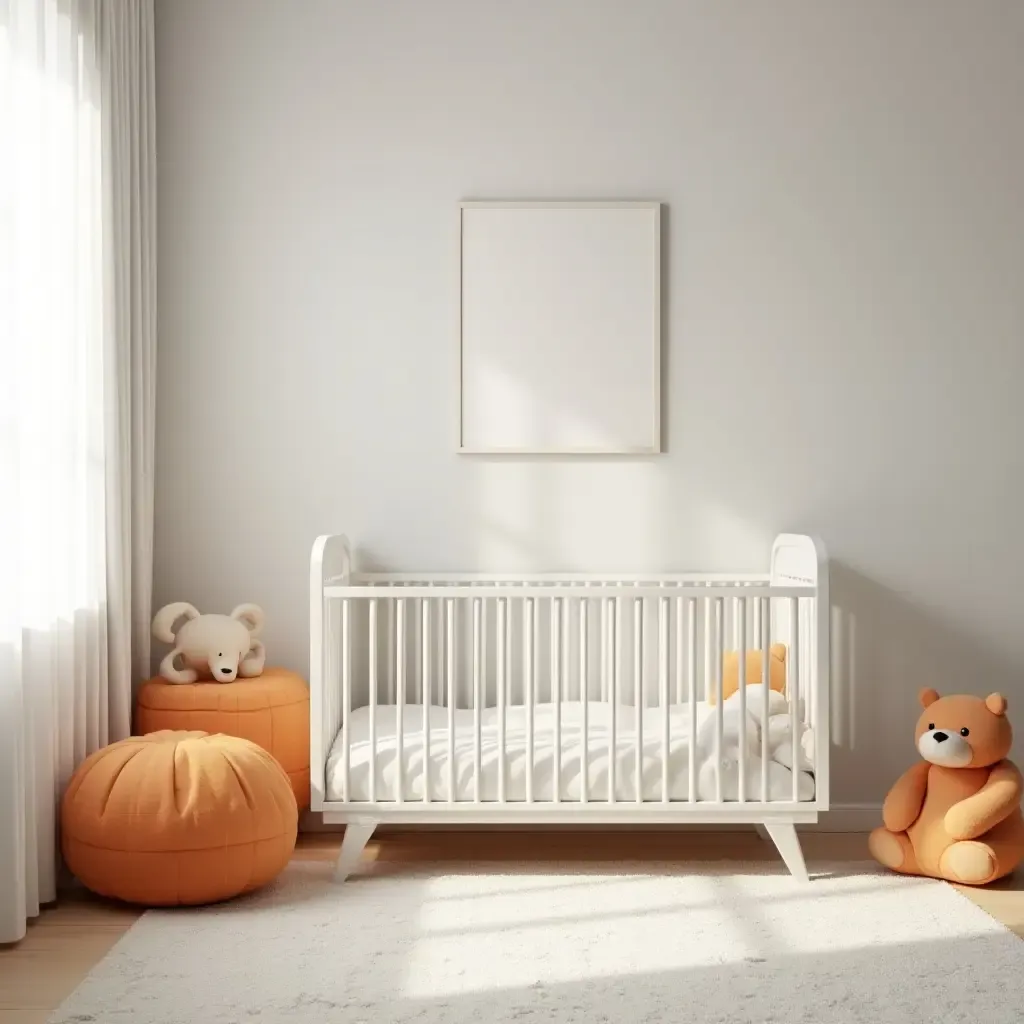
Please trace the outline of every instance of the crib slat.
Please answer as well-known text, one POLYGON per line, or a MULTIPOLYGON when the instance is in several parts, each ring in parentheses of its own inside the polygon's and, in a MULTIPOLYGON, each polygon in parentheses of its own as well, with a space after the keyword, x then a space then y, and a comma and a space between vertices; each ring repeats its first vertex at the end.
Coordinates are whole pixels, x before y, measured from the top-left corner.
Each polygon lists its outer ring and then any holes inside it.
POLYGON ((489 688, 488 683, 489 667, 489 639, 488 630, 490 601, 481 597, 480 602, 481 630, 481 695, 486 698, 489 688))
MULTIPOLYGON (((715 686, 715 645, 714 626, 715 622, 713 602, 711 598, 705 598, 703 602, 704 632, 704 684, 705 700, 710 704, 713 698, 715 686)), ((720 700, 717 708, 722 708, 720 700)), ((717 717, 718 710, 714 713, 717 717)))
POLYGON ((378 599, 371 598, 369 604, 369 698, 369 753, 370 757, 369 790, 369 799, 371 803, 376 803, 377 749, 377 722, 378 684, 378 599))
POLYGON ((634 607, 634 692, 635 748, 634 766, 635 780, 635 802, 639 804, 643 802, 642 776, 643 772, 643 707, 644 701, 643 678, 644 656, 643 633, 643 621, 644 603, 642 598, 633 601, 634 607))
MULTIPOLYGON (((605 706, 610 717, 611 667, 612 645, 612 599, 601 600, 602 615, 601 634, 602 677, 602 702, 605 706)), ((611 780, 611 767, 613 756, 611 733, 610 727, 607 733, 606 743, 608 763, 607 771, 608 779, 606 797, 608 801, 612 801, 611 780)))
POLYGON ((455 603, 453 599, 447 599, 445 606, 445 629, 446 641, 445 645, 447 680, 448 742, 447 750, 448 802, 455 802, 455 714, 456 707, 455 688, 455 603))
POLYGON ((536 603, 534 599, 526 598, 524 605, 523 665, 525 677, 526 731, 527 756, 526 761, 526 803, 534 803, 534 716, 535 694, 535 627, 536 603))
POLYGON ((724 724, 724 694, 723 683, 724 647, 724 600, 720 597, 715 599, 715 675, 716 697, 716 729, 715 746, 716 768, 715 772, 716 802, 723 802, 722 755, 724 724))
POLYGON ((798 755, 800 749, 799 738, 800 728, 799 711, 800 689, 799 682, 800 660, 800 643, 799 598, 789 598, 790 606, 792 652, 788 661, 789 670, 787 682, 787 695, 789 702, 789 710, 791 741, 792 798, 794 802, 799 802, 799 787, 800 771, 798 755))
POLYGON ((496 697, 498 708, 498 802, 506 803, 506 664, 505 657, 507 600, 498 598, 497 611, 496 653, 497 681, 497 690, 496 697))
POLYGON ((482 654, 481 619, 481 599, 473 599, 473 703, 474 725, 474 803, 480 803, 481 799, 481 658, 482 654))
POLYGON ((561 672, 560 676, 561 682, 560 692, 562 701, 568 701, 571 697, 570 674, 570 653, 571 625, 570 616, 572 598, 562 599, 561 656, 561 672))
MULTIPOLYGON (((688 787, 688 800, 692 805, 696 800, 696 770, 695 757, 697 741, 697 660, 696 637, 696 600, 692 597, 687 599, 687 667, 689 714, 688 787)), ((678 642, 681 646, 681 635, 678 642)))
MULTIPOLYGON (((683 700, 684 661, 683 634, 684 620, 683 616, 684 598, 675 598, 675 615, 676 623, 675 627, 676 643, 676 671, 675 675, 676 703, 681 704, 683 700)), ((691 676, 691 688, 694 681, 691 676)))
MULTIPOLYGON (((571 634, 571 607, 572 599, 567 598, 562 601, 561 656, 559 714, 559 720, 561 724, 562 702, 568 702, 571 696, 570 671, 571 652, 570 648, 571 634)), ((558 765, 559 779, 561 779, 562 767, 561 742, 559 748, 559 761, 558 765)), ((559 781, 559 800, 561 800, 561 785, 559 781)))
POLYGON ((423 733, 423 803, 430 803, 430 715, 432 699, 430 633, 430 599, 424 599, 421 603, 421 674, 422 717, 423 733))
POLYGON ((400 803, 404 802, 405 757, 404 750, 404 719, 406 691, 405 609, 405 600, 400 598, 397 602, 396 613, 396 636, 395 641, 397 657, 396 676, 396 690, 397 694, 396 717, 397 765, 396 801, 400 803))
POLYGON ((346 802, 351 800, 350 784, 351 764, 351 668, 350 601, 346 598, 342 603, 341 642, 342 707, 343 757, 343 797, 346 802))
POLYGON ((740 735, 738 800, 742 803, 746 801, 746 745, 745 738, 747 725, 746 674, 746 653, 747 647, 746 628, 747 624, 746 613, 746 599, 741 596, 736 599, 735 612, 735 628, 737 635, 737 647, 739 659, 739 677, 740 735))
POLYGON ((669 668, 670 646, 669 624, 670 620, 670 606, 667 597, 659 600, 659 688, 663 717, 662 752, 662 802, 667 803, 669 798, 670 711, 669 668))
POLYGON ((712 611, 712 602, 711 598, 704 598, 704 617, 704 700, 710 703, 713 697, 714 677, 714 619, 712 611))
POLYGON ((508 599, 506 606, 504 649, 506 692, 505 706, 509 707, 512 703, 513 680, 512 667, 511 639, 513 626, 513 603, 508 599))
MULTIPOLYGON (((762 718, 763 728, 767 734, 770 709, 769 699, 770 695, 770 657, 771 635, 771 607, 769 598, 761 598, 757 601, 762 607, 761 617, 762 687, 762 718)), ((768 742, 761 742, 761 776, 762 802, 768 802, 768 742)))
POLYGON ((608 656, 610 647, 610 625, 609 618, 611 601, 609 599, 600 601, 601 618, 600 625, 599 643, 601 654, 601 703, 608 703, 609 681, 609 660, 608 656))
POLYGON ((581 746, 580 789, 580 801, 585 804, 589 801, 589 723, 588 719, 589 705, 587 656, 588 652, 588 599, 584 598, 580 604, 580 646, 579 663, 582 731, 581 746))
POLYGON ((393 705, 397 704, 397 691, 398 687, 396 666, 397 662, 397 603, 393 600, 386 603, 387 617, 387 641, 388 645, 387 662, 387 675, 388 703, 393 705))
POLYGON ((609 785, 609 802, 616 803, 617 731, 617 702, 621 671, 622 602, 618 597, 613 600, 612 646, 610 692, 609 700, 610 704, 609 757, 608 773, 609 785))
MULTIPOLYGON (((533 649, 532 653, 533 661, 534 698, 530 711, 530 719, 531 735, 534 741, 536 737, 536 723, 535 716, 537 704, 541 702, 542 691, 541 686, 543 670, 541 651, 542 624, 541 619, 542 599, 538 598, 534 603, 533 616, 533 649)), ((550 683, 547 694, 550 698, 550 683)), ((530 748, 533 752, 536 743, 530 748)))
POLYGON ((561 663, 562 636, 561 631, 561 609, 562 599, 556 598, 551 601, 550 648, 551 698, 553 705, 553 740, 554 748, 552 754, 552 801, 556 803, 560 802, 561 762, 561 698, 562 694, 561 663))
MULTIPOLYGON (((811 625, 812 602, 803 600, 798 602, 801 608, 801 617, 800 632, 803 642, 803 650, 800 656, 800 664, 807 666, 808 678, 807 696, 804 702, 804 711, 802 718, 804 729, 810 728, 817 711, 817 690, 813 676, 815 660, 815 652, 816 638, 811 625)), ((801 686, 801 692, 805 687, 801 686)))
POLYGON ((513 672, 513 659, 514 609, 521 603, 515 598, 510 598, 507 602, 505 633, 506 693, 506 707, 513 707, 515 700, 515 676, 513 672))
POLYGON ((445 601, 440 598, 432 604, 438 614, 430 616, 434 625, 432 629, 432 647, 433 651, 432 676, 436 681, 434 685, 437 707, 447 707, 446 700, 445 648, 445 601))

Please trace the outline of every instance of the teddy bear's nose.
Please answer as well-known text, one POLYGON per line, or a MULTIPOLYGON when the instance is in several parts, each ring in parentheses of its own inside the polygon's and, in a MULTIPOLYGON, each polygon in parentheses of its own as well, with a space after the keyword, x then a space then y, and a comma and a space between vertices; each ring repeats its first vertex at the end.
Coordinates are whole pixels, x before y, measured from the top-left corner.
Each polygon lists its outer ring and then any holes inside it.
POLYGON ((229 675, 230 675, 232 671, 230 667, 225 667, 221 669, 222 674, 229 675))
POLYGON ((948 739, 948 735, 944 732, 936 732, 932 735, 935 741, 941 743, 948 739))

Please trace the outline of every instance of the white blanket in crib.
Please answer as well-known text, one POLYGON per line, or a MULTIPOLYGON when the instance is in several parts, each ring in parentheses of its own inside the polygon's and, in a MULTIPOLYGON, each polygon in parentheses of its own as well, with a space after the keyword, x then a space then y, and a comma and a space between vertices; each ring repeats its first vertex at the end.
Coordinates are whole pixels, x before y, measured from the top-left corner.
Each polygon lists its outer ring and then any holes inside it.
MULTIPOLYGON (((585 776, 589 801, 608 800, 611 773, 616 801, 636 801, 638 751, 641 801, 660 801, 663 794, 664 713, 660 707, 644 708, 638 729, 635 707, 615 707, 615 745, 611 752, 612 708, 607 702, 589 702, 586 711, 586 753, 584 757, 584 709, 579 701, 536 705, 533 722, 532 795, 537 802, 553 800, 556 765, 562 801, 579 801, 585 776), (560 711, 560 744, 555 746, 556 710, 560 711)), ((744 800, 762 800, 764 781, 770 801, 793 801, 791 720, 786 699, 770 690, 766 754, 762 766, 762 687, 747 686, 746 729, 742 729, 738 693, 723 704, 720 761, 715 758, 718 710, 712 705, 697 702, 693 751, 695 799, 735 801, 740 797, 740 736, 744 736, 746 754, 744 800)), ((403 800, 422 801, 426 779, 431 801, 449 800, 448 709, 430 706, 427 731, 423 728, 423 705, 404 706, 402 736, 403 800)), ((396 706, 377 706, 375 717, 376 757, 371 741, 369 708, 353 710, 350 720, 349 799, 366 802, 371 798, 370 769, 376 765, 375 799, 384 803, 397 798, 399 750, 396 706)), ((480 763, 476 772, 474 710, 456 709, 452 767, 455 801, 479 800, 490 802, 501 798, 500 713, 495 707, 480 711, 480 763)), ((528 737, 527 708, 514 706, 505 708, 504 793, 510 803, 527 799, 528 737)), ((669 705, 668 799, 683 801, 690 799, 691 724, 689 704, 669 705)), ((801 802, 813 799, 813 735, 798 725, 796 796, 801 802)), ((344 800, 343 742, 340 732, 327 759, 326 799, 344 800)))

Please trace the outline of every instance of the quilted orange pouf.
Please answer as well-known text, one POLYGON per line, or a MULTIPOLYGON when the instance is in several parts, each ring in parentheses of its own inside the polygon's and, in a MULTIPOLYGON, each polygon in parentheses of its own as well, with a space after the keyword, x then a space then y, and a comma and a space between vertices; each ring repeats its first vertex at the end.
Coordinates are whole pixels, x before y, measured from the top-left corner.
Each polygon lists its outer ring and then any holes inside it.
POLYGON ((218 902, 259 888, 275 878, 288 862, 296 841, 298 810, 289 780, 277 761, 259 746, 241 738, 195 732, 162 731, 117 742, 90 755, 73 774, 62 801, 62 851, 68 867, 86 887, 102 895, 150 907, 218 902))
POLYGON ((275 756, 289 776, 300 810, 309 806, 310 792, 309 689, 302 677, 285 669, 267 667, 261 676, 227 683, 199 682, 192 684, 172 684, 158 678, 144 684, 137 695, 135 732, 142 734, 164 729, 200 730, 210 733, 224 733, 254 741, 275 756))

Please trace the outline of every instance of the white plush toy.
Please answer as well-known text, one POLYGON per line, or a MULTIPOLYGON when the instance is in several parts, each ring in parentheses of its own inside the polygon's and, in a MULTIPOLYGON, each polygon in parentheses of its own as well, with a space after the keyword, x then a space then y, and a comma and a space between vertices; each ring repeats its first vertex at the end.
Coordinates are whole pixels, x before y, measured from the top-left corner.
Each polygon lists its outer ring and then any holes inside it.
POLYGON ((218 682, 233 682, 239 675, 245 678, 259 676, 264 669, 265 651, 263 644, 256 639, 265 621, 264 611, 254 604, 241 604, 228 615, 216 614, 200 614, 196 608, 185 602, 176 602, 161 608, 154 617, 152 631, 157 640, 175 645, 161 662, 160 675, 171 683, 192 683, 202 676, 218 682), (175 624, 183 617, 187 620, 175 631, 175 624), (180 656, 184 666, 180 668, 175 663, 180 656))

